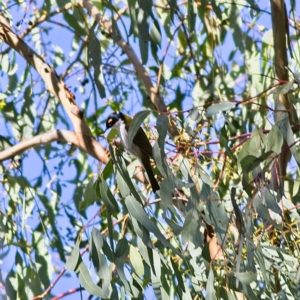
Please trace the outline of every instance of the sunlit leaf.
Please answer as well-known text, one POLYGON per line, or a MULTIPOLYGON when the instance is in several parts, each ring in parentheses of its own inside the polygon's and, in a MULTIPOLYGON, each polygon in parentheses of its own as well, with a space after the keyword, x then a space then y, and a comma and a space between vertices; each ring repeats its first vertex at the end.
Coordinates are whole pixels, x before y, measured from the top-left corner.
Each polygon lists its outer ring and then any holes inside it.
POLYGON ((206 299, 211 300, 217 300, 216 295, 214 287, 214 276, 212 268, 210 268, 207 282, 206 289, 206 299))
POLYGON ((66 263, 65 268, 70 270, 73 271, 75 270, 80 260, 79 249, 79 245, 80 244, 76 243, 71 253, 71 254, 66 263))
POLYGON ((232 102, 223 101, 225 102, 217 103, 219 104, 214 104, 208 107, 205 113, 206 118, 207 117, 210 117, 214 115, 220 113, 218 112, 230 110, 236 107, 236 103, 232 102))
POLYGON ((99 286, 94 283, 88 269, 87 268, 84 263, 85 262, 81 262, 78 268, 79 275, 79 279, 80 283, 85 289, 87 291, 92 295, 94 295, 102 298, 106 298, 110 295, 109 294, 105 294, 103 290, 99 286))
POLYGON ((150 111, 141 111, 135 115, 131 123, 130 124, 128 132, 128 144, 130 148, 132 144, 132 142, 138 131, 140 127, 140 126, 146 117, 149 115, 150 111))
POLYGON ((144 267, 142 259, 140 254, 138 250, 134 246, 130 245, 130 260, 133 267, 138 276, 143 277, 144 275, 144 267))

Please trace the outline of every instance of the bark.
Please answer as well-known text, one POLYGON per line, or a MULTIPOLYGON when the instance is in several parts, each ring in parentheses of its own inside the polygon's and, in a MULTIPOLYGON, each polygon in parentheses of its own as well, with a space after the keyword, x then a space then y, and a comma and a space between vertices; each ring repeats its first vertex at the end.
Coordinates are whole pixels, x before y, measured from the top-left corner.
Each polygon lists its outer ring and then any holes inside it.
MULTIPOLYGON (((288 70, 285 68, 288 66, 287 49, 287 41, 286 37, 287 31, 287 18, 285 9, 285 5, 283 0, 271 0, 272 25, 273 27, 274 51, 274 58, 275 74, 277 79, 283 81, 288 81, 288 70)), ((287 164, 289 160, 291 155, 289 150, 284 150, 280 156, 280 175, 285 177, 286 173, 287 164)), ((290 123, 292 123, 292 117, 291 109, 292 107, 287 94, 280 94, 277 101, 281 102, 289 113, 290 123)), ((279 120, 281 112, 277 112, 275 115, 275 121, 279 120)), ((273 176, 274 179, 272 184, 276 187, 278 185, 275 176, 273 176)), ((281 150, 286 149, 287 145, 285 142, 281 150)))

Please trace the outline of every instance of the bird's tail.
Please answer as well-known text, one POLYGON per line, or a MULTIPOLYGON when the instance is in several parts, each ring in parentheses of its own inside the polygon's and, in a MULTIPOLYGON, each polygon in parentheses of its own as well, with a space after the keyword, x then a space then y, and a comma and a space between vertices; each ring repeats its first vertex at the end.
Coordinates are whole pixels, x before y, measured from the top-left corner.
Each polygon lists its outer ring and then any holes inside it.
POLYGON ((147 156, 147 160, 143 161, 142 163, 145 169, 153 191, 154 193, 160 189, 160 187, 156 179, 155 178, 150 162, 150 160, 147 156))

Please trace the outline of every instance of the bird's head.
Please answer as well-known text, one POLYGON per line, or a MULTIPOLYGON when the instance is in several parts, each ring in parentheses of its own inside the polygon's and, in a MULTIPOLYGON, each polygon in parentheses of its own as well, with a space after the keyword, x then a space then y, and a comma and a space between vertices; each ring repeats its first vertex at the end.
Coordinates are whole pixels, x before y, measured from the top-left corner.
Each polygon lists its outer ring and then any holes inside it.
POLYGON ((125 115, 121 112, 112 112, 107 119, 106 124, 106 130, 107 130, 113 127, 117 127, 117 125, 119 125, 124 122, 125 124, 125 115))

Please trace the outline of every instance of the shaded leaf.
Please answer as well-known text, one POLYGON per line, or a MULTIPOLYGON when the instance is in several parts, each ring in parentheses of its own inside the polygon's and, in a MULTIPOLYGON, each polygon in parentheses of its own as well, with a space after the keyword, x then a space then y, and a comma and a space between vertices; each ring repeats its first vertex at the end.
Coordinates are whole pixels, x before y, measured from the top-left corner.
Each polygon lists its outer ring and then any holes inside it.
POLYGON ((275 196, 272 194, 268 187, 267 186, 264 190, 264 198, 266 202, 267 207, 276 213, 279 213, 277 214, 282 215, 282 211, 276 200, 275 196))
POLYGON ((93 178, 91 179, 90 179, 87 185, 84 190, 83 199, 83 201, 80 201, 79 204, 79 210, 84 210, 95 202, 95 201, 100 200, 97 196, 95 191, 94 188, 93 178))
POLYGON ((89 34, 88 55, 88 57, 89 65, 93 67, 94 69, 94 80, 98 90, 100 97, 103 98, 106 96, 104 85, 104 82, 101 68, 102 62, 101 49, 101 45, 94 32, 96 26, 96 22, 95 25, 90 29, 89 34))
POLYGON ((182 237, 183 243, 190 242, 191 242, 197 247, 201 246, 203 242, 203 239, 200 232, 200 225, 201 227, 199 212, 195 209, 191 209, 193 210, 190 210, 186 216, 186 217, 182 230, 182 237))
POLYGON ((98 277, 101 283, 101 286, 103 290, 104 294, 105 294, 109 295, 111 291, 110 288, 111 276, 110 271, 107 264, 106 258, 102 252, 103 243, 103 239, 101 234, 99 230, 93 228, 91 237, 90 242, 90 256, 92 260, 98 277))
POLYGON ((260 163, 264 162, 272 153, 271 151, 265 153, 259 157, 253 156, 254 155, 249 155, 243 158, 240 163, 241 163, 241 166, 244 172, 249 172, 251 171, 260 165, 260 163))
POLYGON ((179 251, 176 249, 170 244, 159 230, 157 226, 150 220, 145 212, 142 208, 140 204, 131 196, 127 196, 125 200, 125 203, 130 214, 133 217, 139 222, 149 231, 153 233, 165 246, 166 247, 171 248, 175 254, 180 255, 179 251))

